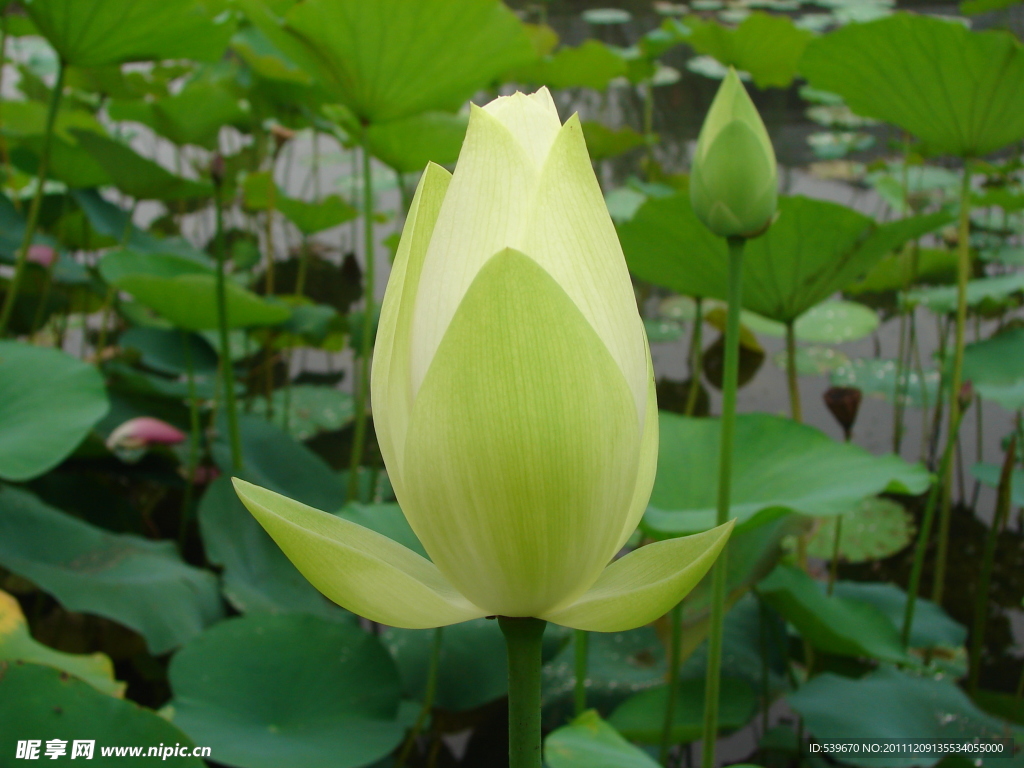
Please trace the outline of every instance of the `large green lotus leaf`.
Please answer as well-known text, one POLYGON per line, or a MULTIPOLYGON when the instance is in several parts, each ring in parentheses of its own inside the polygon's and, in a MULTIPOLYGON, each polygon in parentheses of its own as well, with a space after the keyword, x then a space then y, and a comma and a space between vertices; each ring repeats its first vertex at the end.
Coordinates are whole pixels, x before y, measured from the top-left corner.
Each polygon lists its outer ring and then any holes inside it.
POLYGON ((212 62, 220 59, 234 28, 233 18, 228 14, 213 17, 202 2, 195 0, 163 0, 159 3, 142 0, 91 0, 83 3, 79 0, 26 0, 23 5, 34 23, 66 63, 78 67, 95 67, 132 61, 174 59, 193 59, 212 62))
POLYGON ((247 111, 242 108, 234 94, 224 84, 205 80, 197 80, 189 83, 178 93, 153 101, 139 100, 114 100, 107 109, 111 119, 119 121, 132 121, 142 123, 178 146, 192 144, 211 150, 216 149, 220 127, 244 122, 247 118, 247 111))
POLYGON ((193 743, 185 734, 158 714, 135 703, 100 693, 87 683, 51 667, 32 663, 6 664, 0 679, 0 751, 5 756, 5 765, 16 765, 22 761, 15 759, 18 740, 36 740, 40 742, 39 758, 45 759, 45 747, 48 740, 59 739, 67 742, 65 755, 59 761, 70 760, 75 739, 95 742, 93 754, 86 764, 102 768, 148 763, 177 768, 203 768, 207 764, 197 757, 169 757, 158 759, 127 758, 123 756, 103 756, 101 749, 126 745, 141 746, 144 751, 159 745, 182 745, 190 754, 193 743))
POLYGON ((468 115, 433 111, 369 126, 366 136, 369 147, 373 155, 400 173, 411 173, 423 170, 429 161, 442 165, 453 165, 458 158, 468 124, 468 115))
POLYGON ((120 335, 118 342, 122 349, 136 350, 140 355, 140 361, 145 367, 166 375, 179 376, 187 373, 189 356, 194 375, 210 378, 216 374, 218 363, 216 352, 200 335, 154 328, 134 327, 129 329, 120 335))
MULTIPOLYGON (((667 686, 663 685, 640 693, 623 702, 609 717, 609 723, 630 740, 656 745, 661 738, 667 695, 667 686)), ((673 743, 689 743, 702 737, 705 693, 704 677, 680 680, 672 726, 671 739, 673 743)), ((720 681, 718 729, 727 732, 741 728, 754 716, 757 704, 754 692, 748 682, 725 675, 720 681)))
POLYGON ((141 275, 163 278, 174 278, 186 275, 214 275, 213 268, 207 259, 200 260, 174 254, 141 252, 133 249, 123 249, 106 252, 99 262, 99 273, 107 283, 115 286, 124 279, 132 276, 141 275))
POLYGON ((370 123, 384 122, 432 110, 453 110, 479 90, 491 86, 502 73, 535 59, 536 52, 523 26, 508 8, 495 0, 303 0, 286 12, 283 26, 254 0, 239 0, 251 20, 288 59, 312 74, 336 101, 340 101, 361 120, 370 123))
POLYGON ((1024 137, 1024 112, 1019 99, 1024 82, 1024 49, 1011 33, 998 31, 974 32, 959 23, 916 14, 900 13, 864 24, 852 24, 809 43, 800 63, 801 72, 813 86, 841 95, 855 113, 889 122, 921 139, 930 151, 968 157, 981 157, 1024 137))
POLYGON ((402 739, 405 725, 397 721, 400 693, 399 676, 392 659, 378 640, 355 625, 330 622, 310 615, 254 615, 225 621, 194 639, 173 658, 168 673, 174 696, 171 702, 174 723, 200 744, 211 747, 218 763, 245 768, 354 768, 374 763, 392 751, 402 739))
POLYGON ((0 432, 0 478, 12 481, 25 481, 43 474, 64 460, 82 441, 93 427, 108 412, 109 404, 102 377, 95 368, 61 351, 12 341, 0 341, 0 432))
POLYGON ((893 500, 872 496, 861 500, 853 509, 840 515, 822 520, 807 543, 807 555, 828 560, 833 557, 837 521, 841 523, 839 555, 843 561, 857 563, 886 558, 902 550, 911 542, 914 532, 913 520, 903 506, 893 500))
POLYGON ((1024 407, 1024 328, 1017 327, 1007 330, 988 339, 968 345, 964 351, 963 380, 971 382, 981 396, 995 401, 1009 410, 1013 411, 1024 407))
POLYGON ((615 129, 609 127, 597 121, 580 122, 591 159, 596 162, 620 155, 631 150, 645 145, 647 141, 643 135, 628 125, 615 129))
POLYGON ((811 32, 797 27, 788 16, 771 15, 762 11, 756 11, 748 16, 734 29, 727 28, 713 20, 705 21, 696 17, 687 18, 685 26, 690 32, 683 38, 697 53, 712 56, 722 64, 750 73, 755 84, 760 88, 775 87, 788 88, 796 75, 799 61, 807 45, 814 36, 811 32))
POLYGON ((229 478, 221 476, 207 489, 199 505, 198 520, 207 558, 211 563, 222 568, 222 590, 229 602, 241 613, 305 613, 337 621, 350 615, 323 597, 295 568, 280 549, 241 503, 231 486, 229 478))
POLYGON ((118 697, 123 696, 126 684, 118 682, 114 677, 114 670, 112 660, 103 653, 83 654, 73 654, 60 652, 38 642, 31 636, 27 622, 16 599, 0 589, 0 663, 19 661, 48 666, 75 676, 88 683, 102 693, 118 697))
POLYGON ((627 62, 621 53, 597 39, 588 39, 577 47, 563 47, 553 54, 526 67, 516 70, 511 76, 512 80, 538 86, 545 85, 551 88, 587 87, 597 90, 604 90, 612 79, 627 75, 627 62))
MULTIPOLYGON (((993 488, 998 488, 1001 474, 1001 467, 995 464, 982 463, 971 466, 971 474, 982 483, 993 488)), ((1019 506, 1024 506, 1024 470, 1015 470, 1011 476, 1011 496, 1012 504, 1019 506)))
POLYGON ((355 208, 338 195, 327 195, 318 201, 313 202, 282 196, 277 202, 277 207, 296 227, 303 235, 311 235, 355 219, 359 215, 355 208))
MULTIPOLYGON (((794 323, 794 334, 797 339, 810 342, 834 344, 858 340, 872 334, 879 325, 880 319, 876 312, 863 304, 842 300, 830 300, 817 305, 803 313, 794 323)), ((786 325, 747 312, 742 323, 754 332, 773 336, 782 337, 786 332, 786 325)))
MULTIPOLYGON (((856 445, 836 442, 813 427, 768 414, 742 414, 737 417, 733 465, 731 516, 742 525, 764 511, 786 510, 810 516, 830 516, 845 513, 861 499, 887 490, 915 494, 922 493, 929 486, 930 476, 922 465, 911 465, 892 454, 876 457, 856 445)), ((717 492, 719 419, 688 418, 661 411, 658 470, 650 502, 642 524, 653 536, 679 535, 708 529, 714 525, 717 492)))
POLYGON ((603 720, 595 710, 588 710, 566 725, 549 734, 544 743, 544 761, 549 768, 657 768, 658 763, 623 737, 616 729, 603 720))
MULTIPOLYGON (((888 666, 884 666, 858 679, 847 678, 828 672, 817 675, 787 697, 790 706, 803 716, 806 730, 819 742, 859 739, 894 740, 947 740, 969 742, 978 739, 983 742, 1006 737, 1007 729, 1003 722, 982 712, 950 678, 919 677, 888 666)), ((939 761, 940 755, 908 755, 889 753, 869 756, 849 754, 842 761, 855 766, 890 768, 930 767, 939 761)))
MULTIPOLYGON (((747 242, 744 259, 743 307, 772 320, 788 323, 868 271, 882 257, 905 242, 933 230, 950 220, 946 214, 913 217, 882 224, 842 205, 798 196, 779 198, 779 217, 764 235, 747 242)), ((714 236, 695 216, 686 191, 669 196, 648 199, 629 221, 618 226, 622 245, 630 269, 636 276, 688 296, 723 299, 727 298, 728 256, 725 240, 714 236)))
POLYGON ((866 358, 849 360, 836 367, 831 373, 830 382, 833 386, 858 388, 866 395, 884 398, 890 402, 895 402, 897 398, 897 381, 900 388, 899 397, 906 404, 916 407, 932 406, 936 403, 941 377, 940 371, 932 369, 925 370, 923 376, 916 371, 904 369, 900 376, 897 361, 889 359, 866 358))
MULTIPOLYGON (((1011 306, 1015 296, 1024 292, 1024 272, 1014 272, 1000 276, 980 278, 968 281, 966 301, 969 307, 975 307, 984 302, 992 302, 1011 306)), ((957 302, 957 286, 938 286, 914 289, 906 294, 906 301, 910 306, 923 305, 936 312, 951 313, 956 312, 957 302)))
POLYGON ((766 602, 776 610, 800 632, 801 636, 819 650, 844 656, 863 657, 896 662, 906 662, 908 658, 896 627, 883 612, 868 602, 836 595, 826 596, 823 586, 800 568, 782 564, 758 585, 758 592, 766 602))
MULTIPOLYGON (((63 183, 72 189, 81 189, 106 186, 112 183, 111 178, 103 167, 80 145, 56 136, 51 141, 47 178, 63 183)), ((28 136, 13 143, 10 156, 12 164, 25 173, 34 175, 38 170, 43 138, 39 136, 28 136)))
MULTIPOLYGON (((341 509, 346 499, 345 487, 340 475, 332 470, 322 458, 274 424, 261 417, 243 414, 238 418, 245 470, 242 476, 247 480, 287 496, 299 502, 322 510, 335 511, 341 509)), ((218 421, 218 434, 210 449, 214 460, 225 474, 231 473, 231 458, 226 421, 222 417, 218 421)))
POLYGON ((884 256, 862 279, 845 287, 844 291, 849 294, 876 293, 905 290, 910 287, 911 278, 914 274, 914 263, 916 259, 916 274, 918 281, 926 283, 955 283, 957 264, 957 254, 949 249, 917 248, 916 254, 909 249, 884 256))
POLYGON ((82 130, 73 130, 77 142, 107 174, 120 191, 134 198, 149 200, 174 201, 189 198, 204 198, 212 195, 213 189, 210 183, 191 180, 173 174, 155 162, 139 155, 127 145, 117 140, 82 130))
POLYGON ((338 514, 338 516, 388 537, 410 550, 429 560, 429 556, 416 536, 397 503, 388 503, 366 504, 350 502, 338 514))
MULTIPOLYGON (((435 706, 451 712, 462 712, 471 710, 505 696, 508 690, 508 677, 505 640, 494 620, 476 619, 442 628, 441 648, 435 706)), ((402 674, 404 695, 414 700, 423 700, 434 634, 430 631, 389 628, 380 638, 394 658, 402 674)))
POLYGON ((223 615, 215 575, 182 562, 173 543, 105 531, 47 505, 31 494, 13 486, 0 487, 0 564, 54 596, 68 610, 97 614, 128 626, 143 635, 152 654, 162 654, 190 639, 223 615))
MULTIPOLYGON (((940 606, 929 600, 919 597, 915 603, 915 614, 910 636, 910 648, 940 648, 955 649, 963 646, 967 638, 967 630, 951 618, 940 606)), ((872 604, 888 617, 894 627, 902 627, 907 597, 906 592, 892 583, 837 581, 834 586, 834 595, 858 600, 872 604)))

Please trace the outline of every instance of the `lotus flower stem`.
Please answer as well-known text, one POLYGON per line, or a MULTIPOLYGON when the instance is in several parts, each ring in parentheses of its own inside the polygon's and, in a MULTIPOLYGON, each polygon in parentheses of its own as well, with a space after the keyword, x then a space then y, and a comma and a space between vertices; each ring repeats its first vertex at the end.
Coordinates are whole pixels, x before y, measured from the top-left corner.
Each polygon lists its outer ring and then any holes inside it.
POLYGON ((989 604, 988 597, 998 536, 1007 521, 1011 504, 1012 471, 1016 463, 1016 444, 1017 437, 1015 433, 1010 438, 999 481, 995 513, 986 540, 978 583, 975 593, 975 611, 971 637, 969 689, 972 695, 977 693, 980 675, 981 659, 989 604))
POLYGON ((670 757, 669 751, 672 743, 671 735, 676 702, 678 695, 679 674, 681 663, 682 603, 680 602, 673 609, 670 615, 670 652, 667 689, 667 695, 659 753, 659 762, 667 768, 670 757))
POLYGON ((433 709, 436 694, 443 637, 443 627, 438 627, 433 630, 433 636, 427 678, 422 707, 408 735, 393 768, 401 768, 405 765, 418 737, 422 731, 423 726, 433 709))
POLYGON ((542 768, 541 734, 541 645, 546 622, 540 619, 499 617, 498 622, 506 640, 508 653, 509 709, 509 768, 542 768))
POLYGON ((790 320, 786 324, 786 333, 785 337, 786 347, 786 370, 791 413, 791 418, 798 423, 802 422, 802 414, 796 364, 796 349, 794 321, 790 320))
POLYGON ((8 285, 0 315, 0 337, 5 334, 25 272, 29 253, 37 227, 49 165, 50 151, 56 118, 60 105, 66 69, 66 65, 62 58, 58 58, 57 78, 52 91, 47 114, 37 173, 37 184, 29 211, 22 242, 17 257, 14 274, 8 285))
POLYGON ((586 710, 586 680, 588 672, 588 633, 583 630, 574 630, 575 677, 574 694, 574 713, 577 718, 586 710))
POLYGON ((951 465, 956 440, 963 414, 962 411, 958 411, 957 420, 952 426, 951 434, 944 450, 936 480, 931 487, 918 534, 913 563, 907 590, 907 599, 902 630, 902 642, 905 648, 909 643, 916 603, 920 586, 926 550, 931 533, 939 497, 943 490, 942 479, 951 465))
POLYGON ((187 331, 180 331, 182 342, 188 392, 189 414, 190 421, 189 432, 189 446, 186 485, 180 513, 179 544, 179 549, 184 550, 194 491, 195 477, 199 454, 200 420, 195 386, 194 367, 189 337, 187 331))
MULTIPOLYGON (((727 324, 726 328, 719 466, 719 481, 716 518, 719 525, 729 520, 733 445, 739 360, 740 311, 742 304, 742 266, 745 237, 729 237, 729 279, 727 324)), ((722 552, 712 569, 711 618, 706 681, 702 754, 702 768, 713 768, 715 761, 715 749, 717 736, 720 676, 726 592, 726 575, 728 546, 722 552)))
POLYGON ((359 472, 365 443, 367 414, 367 400, 370 383, 370 362, 373 343, 373 324, 375 283, 373 201, 373 195, 370 151, 364 145, 362 151, 364 240, 365 246, 364 311, 360 345, 359 380, 356 387, 355 424, 348 482, 348 500, 356 500, 359 487, 359 472))
MULTIPOLYGON (((954 443, 958 440, 959 420, 962 406, 959 400, 962 378, 967 310, 967 300, 966 291, 971 269, 969 231, 971 165, 965 161, 961 186, 958 237, 957 306, 956 314, 952 369, 948 391, 950 399, 948 442, 954 443)), ((944 491, 942 495, 938 547, 932 597, 933 601, 941 605, 944 589, 953 488, 953 465, 951 461, 943 470, 940 478, 944 491)))
POLYGON ((220 351, 220 363, 224 393, 225 416, 227 420, 233 472, 237 473, 243 468, 243 461, 236 403, 234 374, 228 330, 229 325, 226 289, 226 253, 224 237, 223 206, 220 174, 212 174, 215 181, 215 193, 216 259, 217 263, 216 284, 217 313, 220 351))

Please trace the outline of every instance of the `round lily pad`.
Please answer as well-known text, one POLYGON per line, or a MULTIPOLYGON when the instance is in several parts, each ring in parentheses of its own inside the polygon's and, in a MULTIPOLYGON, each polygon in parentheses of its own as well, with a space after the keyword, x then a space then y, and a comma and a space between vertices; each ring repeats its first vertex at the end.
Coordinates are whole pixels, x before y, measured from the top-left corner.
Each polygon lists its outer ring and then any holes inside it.
POLYGON ((842 520, 839 553, 841 558, 848 562, 863 562, 887 557, 901 550, 910 543, 915 530, 911 517, 901 505, 891 500, 877 497, 869 497, 862 500, 850 511, 835 517, 822 520, 808 543, 807 551, 810 556, 831 560, 833 553, 836 522, 842 520))

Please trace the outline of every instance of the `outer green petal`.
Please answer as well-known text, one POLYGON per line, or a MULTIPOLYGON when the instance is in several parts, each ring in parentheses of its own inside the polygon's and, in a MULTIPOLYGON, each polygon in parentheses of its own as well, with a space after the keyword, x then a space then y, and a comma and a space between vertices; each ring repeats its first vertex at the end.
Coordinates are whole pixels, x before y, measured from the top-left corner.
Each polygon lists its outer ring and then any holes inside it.
POLYGON ((529 255, 551 275, 572 299, 605 344, 622 372, 633 394, 639 424, 643 426, 649 384, 643 328, 628 271, 615 229, 593 170, 578 117, 574 115, 565 123, 552 147, 541 176, 534 203, 521 245, 513 245, 529 255))
POLYGON ((327 597, 350 611, 382 624, 411 629, 438 627, 487 615, 459 594, 432 563, 392 540, 356 524, 299 503, 273 492, 235 478, 233 482, 240 499, 308 581, 327 597))
POLYGON ((482 270, 455 315, 415 401, 406 447, 403 508, 409 521, 436 565, 460 591, 490 614, 533 617, 584 592, 614 555, 636 486, 641 441, 631 394, 621 373, 593 328, 556 281, 530 258, 509 249, 495 255, 482 270))
POLYGON ((412 400, 410 381, 410 343, 413 309, 424 259, 451 176, 444 168, 429 162, 421 178, 409 210, 383 301, 374 352, 371 381, 371 394, 375 427, 381 452, 393 486, 401 491, 401 463, 412 400))
POLYGON ((734 520, 723 525, 696 535, 662 541, 644 546, 609 565, 590 589, 566 607, 547 612, 537 617, 568 627, 589 631, 612 632, 629 630, 648 623, 663 615, 682 599, 703 577, 725 546, 734 525, 734 520))
POLYGON ((499 97, 485 105, 484 109, 504 124, 539 169, 543 164, 562 126, 555 106, 547 88, 543 87, 534 93, 529 95, 518 92, 510 96, 499 97))
POLYGON ((412 330, 412 392, 415 397, 452 318, 477 274, 491 256, 506 247, 515 247, 536 187, 537 173, 533 162, 505 125, 486 110, 473 106, 466 136, 456 169, 439 214, 425 259, 415 303, 412 330))
POLYGON ((620 550, 636 529, 646 510, 655 480, 659 447, 659 422, 655 378, 645 331, 644 333, 645 347, 647 357, 648 387, 646 411, 641 442, 636 485, 631 503, 616 550, 620 550))

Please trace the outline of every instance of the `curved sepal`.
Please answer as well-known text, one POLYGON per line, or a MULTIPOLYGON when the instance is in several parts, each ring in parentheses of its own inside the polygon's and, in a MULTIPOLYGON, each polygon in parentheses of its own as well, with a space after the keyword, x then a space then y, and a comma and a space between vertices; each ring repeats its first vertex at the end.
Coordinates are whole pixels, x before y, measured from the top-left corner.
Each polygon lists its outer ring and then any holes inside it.
POLYGON ((261 487, 233 478, 234 489, 243 503, 307 580, 328 598, 349 610, 372 621, 396 627, 414 629, 439 627, 487 615, 460 595, 431 562, 389 538, 351 522, 304 505, 261 487))
POLYGON ((609 565, 590 589, 566 607, 550 611, 539 617, 557 624, 587 631, 610 632, 624 631, 644 625, 665 614, 695 586, 710 568, 726 544, 735 522, 730 521, 723 525, 696 535, 657 542, 644 546, 609 565))

